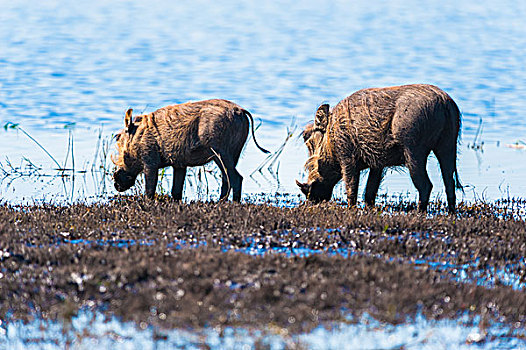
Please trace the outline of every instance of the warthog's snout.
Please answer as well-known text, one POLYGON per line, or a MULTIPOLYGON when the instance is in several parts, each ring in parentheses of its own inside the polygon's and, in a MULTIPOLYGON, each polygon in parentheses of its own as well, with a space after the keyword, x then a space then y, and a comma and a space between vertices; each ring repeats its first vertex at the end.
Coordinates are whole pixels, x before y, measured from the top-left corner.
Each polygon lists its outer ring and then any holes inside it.
POLYGON ((127 190, 133 186, 135 182, 135 177, 132 176, 124 170, 123 169, 120 169, 116 170, 113 176, 114 180, 114 184, 117 191, 122 192, 127 190))
POLYGON ((333 190, 330 186, 325 186, 317 181, 312 182, 311 184, 307 183, 302 183, 297 180, 296 179, 296 183, 304 195, 306 196, 307 200, 317 203, 324 201, 328 201, 331 199, 333 190))

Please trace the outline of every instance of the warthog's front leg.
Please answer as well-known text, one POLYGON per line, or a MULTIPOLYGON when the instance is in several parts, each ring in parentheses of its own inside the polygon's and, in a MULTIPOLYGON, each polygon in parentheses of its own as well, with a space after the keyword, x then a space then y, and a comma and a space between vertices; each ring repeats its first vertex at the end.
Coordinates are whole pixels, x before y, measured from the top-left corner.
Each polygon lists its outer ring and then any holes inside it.
POLYGON ((365 200, 366 206, 374 207, 375 203, 375 199, 382 179, 383 173, 383 168, 371 168, 369 174, 365 192, 365 200))
POLYGON ((182 168, 179 168, 173 167, 174 173, 173 184, 171 193, 174 200, 181 200, 182 198, 184 183, 185 178, 187 169, 186 167, 182 168))
POLYGON ((146 196, 151 199, 153 199, 155 195, 157 183, 158 181, 158 168, 156 167, 145 167, 144 171, 145 179, 145 188, 146 196))
POLYGON ((358 191, 359 179, 360 172, 355 164, 347 163, 343 165, 342 170, 343 179, 345 183, 346 187, 347 199, 349 206, 356 206, 357 202, 358 191))

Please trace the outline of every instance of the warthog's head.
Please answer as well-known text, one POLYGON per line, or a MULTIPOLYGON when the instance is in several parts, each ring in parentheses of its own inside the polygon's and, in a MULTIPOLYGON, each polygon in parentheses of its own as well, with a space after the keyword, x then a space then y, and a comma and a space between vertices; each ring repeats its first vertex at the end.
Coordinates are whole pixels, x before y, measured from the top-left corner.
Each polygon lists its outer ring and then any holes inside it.
POLYGON ((331 199, 334 187, 341 177, 340 172, 335 171, 335 167, 334 160, 332 156, 332 145, 328 139, 326 131, 330 113, 328 104, 323 104, 318 109, 316 113, 315 122, 306 126, 303 135, 304 141, 308 149, 309 158, 304 166, 308 172, 308 179, 306 183, 302 183, 297 180, 295 181, 308 200, 315 202, 327 201, 331 199))
POLYGON ((137 147, 138 143, 134 140, 138 125, 132 121, 132 109, 128 109, 125 116, 125 128, 122 130, 115 136, 118 153, 117 157, 111 157, 112 161, 117 167, 113 175, 114 183, 116 190, 120 192, 127 190, 133 186, 138 175, 142 170, 142 163, 138 157, 137 147))

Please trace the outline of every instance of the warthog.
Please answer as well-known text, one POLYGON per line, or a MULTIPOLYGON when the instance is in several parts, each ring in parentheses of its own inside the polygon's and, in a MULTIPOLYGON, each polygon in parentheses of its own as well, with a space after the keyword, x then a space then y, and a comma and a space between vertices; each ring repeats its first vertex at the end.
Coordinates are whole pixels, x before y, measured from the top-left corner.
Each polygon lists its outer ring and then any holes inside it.
POLYGON ((184 182, 187 167, 204 165, 212 160, 217 164, 222 174, 221 199, 227 198, 231 187, 233 191, 233 201, 239 201, 241 197, 242 177, 235 168, 247 138, 249 130, 249 117, 252 124, 252 133, 256 146, 262 151, 268 154, 268 151, 260 147, 255 139, 253 121, 251 114, 239 106, 229 101, 217 99, 168 106, 146 115, 135 116, 132 121, 132 108, 125 113, 125 128, 116 135, 118 157, 112 159, 117 168, 113 176, 116 190, 124 191, 133 186, 139 173, 144 172, 145 178, 146 196, 150 198, 154 197, 158 179, 158 170, 171 165, 175 171, 171 193, 174 199, 181 200, 184 182))
POLYGON ((419 211, 426 211, 432 187, 426 169, 427 158, 432 150, 439 162, 445 186, 449 212, 455 212, 455 187, 460 188, 456 166, 456 154, 461 120, 459 108, 450 96, 436 86, 428 85, 407 85, 384 88, 373 88, 360 90, 341 101, 330 112, 329 105, 323 104, 317 110, 314 123, 307 126, 303 134, 310 156, 305 166, 308 171, 308 181, 304 183, 296 182, 309 201, 330 200, 334 186, 343 178, 346 186, 348 205, 356 205, 360 171, 370 167, 370 171, 364 197, 366 205, 373 206, 386 167, 399 166, 407 166, 413 183, 419 192, 419 211))

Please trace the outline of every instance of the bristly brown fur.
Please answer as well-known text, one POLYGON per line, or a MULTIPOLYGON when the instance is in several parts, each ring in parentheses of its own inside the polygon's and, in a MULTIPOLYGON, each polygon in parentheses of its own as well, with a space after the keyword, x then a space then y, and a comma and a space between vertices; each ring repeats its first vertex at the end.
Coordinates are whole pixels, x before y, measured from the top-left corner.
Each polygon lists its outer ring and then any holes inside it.
MULTIPOLYGON (((426 174, 422 173, 422 165, 425 172, 425 161, 432 150, 446 170, 445 181, 450 209, 455 196, 451 186, 450 175, 456 174, 456 146, 460 130, 460 113, 456 104, 447 94, 436 86, 420 84, 383 88, 373 88, 357 91, 337 104, 325 117, 328 105, 322 105, 317 111, 315 124, 306 126, 304 133, 304 139, 309 151, 309 158, 305 166, 309 173, 309 183, 335 183, 343 177, 348 186, 348 199, 351 204, 356 203, 357 178, 361 169, 370 168, 375 170, 372 189, 366 192, 366 200, 370 205, 376 193, 384 167, 405 165, 409 168, 412 178, 423 198, 421 207, 426 206, 431 186, 426 174), (321 126, 316 123, 326 123, 321 126)), ((332 191, 332 186, 325 185, 325 191, 332 191)), ((307 185, 303 185, 302 189, 306 192, 307 185)))
POLYGON ((157 169, 172 165, 177 172, 178 182, 173 184, 172 195, 181 196, 186 167, 203 165, 213 160, 219 165, 224 179, 228 176, 227 186, 223 181, 222 197, 228 194, 230 182, 234 191, 234 199, 238 200, 240 196, 242 177, 234 170, 248 135, 251 117, 249 112, 230 101, 216 99, 169 106, 157 110, 152 113, 135 117, 131 126, 116 135, 118 156, 112 159, 118 169, 114 176, 116 186, 120 190, 126 190, 134 181, 138 173, 144 171, 146 178, 147 196, 154 197, 157 169))
POLYGON ((195 147, 199 143, 197 132, 201 109, 191 104, 174 105, 159 109, 152 113, 135 117, 134 122, 138 128, 133 135, 128 135, 126 130, 121 130, 117 142, 118 158, 114 160, 114 164, 120 167, 125 167, 124 158, 124 154, 129 153, 138 154, 138 148, 148 149, 152 147, 158 148, 172 164, 184 160, 185 153, 195 147), (133 137, 142 138, 137 142, 132 141, 133 137))

